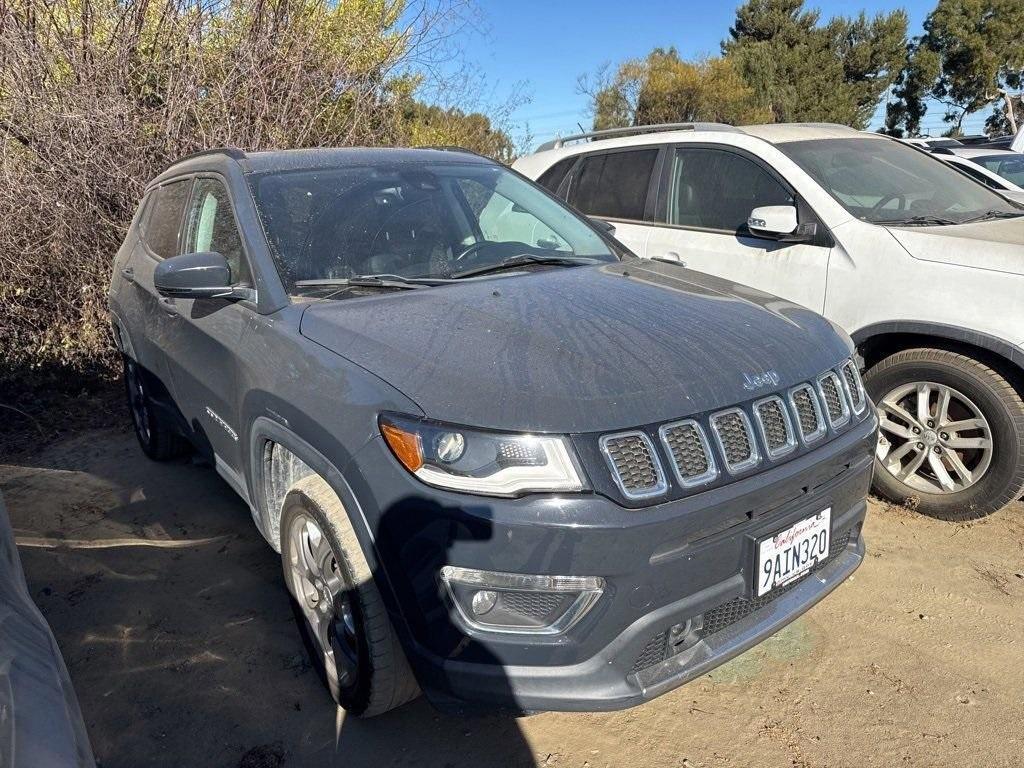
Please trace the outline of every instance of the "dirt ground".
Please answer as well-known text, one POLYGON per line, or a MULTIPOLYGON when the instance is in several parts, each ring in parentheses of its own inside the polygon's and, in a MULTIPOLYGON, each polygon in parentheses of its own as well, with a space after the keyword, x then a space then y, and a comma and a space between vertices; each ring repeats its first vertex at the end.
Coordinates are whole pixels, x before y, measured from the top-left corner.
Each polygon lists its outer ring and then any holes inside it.
POLYGON ((107 429, 61 440, 40 453, 0 465, 0 483, 17 535, 31 590, 59 640, 74 681, 96 755, 104 768, 151 766, 446 766, 553 766, 579 768, 614 766, 1023 766, 1024 752, 1024 510, 1019 505, 981 522, 962 526, 925 519, 903 509, 873 504, 866 531, 870 555, 854 578, 786 630, 713 673, 639 708, 610 714, 547 713, 519 719, 504 717, 455 718, 437 714, 422 700, 367 723, 343 718, 332 705, 307 661, 286 598, 278 558, 259 536, 245 507, 211 469, 185 462, 160 466, 143 458, 130 432, 107 429))

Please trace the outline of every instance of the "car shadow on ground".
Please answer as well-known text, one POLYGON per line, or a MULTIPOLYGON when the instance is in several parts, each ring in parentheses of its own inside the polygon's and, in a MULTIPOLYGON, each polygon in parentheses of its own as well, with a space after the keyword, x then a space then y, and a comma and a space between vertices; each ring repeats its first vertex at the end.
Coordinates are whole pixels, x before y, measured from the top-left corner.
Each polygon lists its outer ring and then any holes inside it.
POLYGON ((97 759, 104 768, 197 765, 261 768, 283 765, 532 766, 536 762, 515 717, 503 715, 464 717, 439 714, 422 698, 372 721, 347 720, 330 699, 313 668, 296 627, 283 580, 280 558, 259 535, 245 506, 211 468, 186 461, 161 465, 145 460, 130 433, 106 430, 74 439, 0 469, 0 482, 17 536, 30 590, 52 627, 67 661, 97 759))

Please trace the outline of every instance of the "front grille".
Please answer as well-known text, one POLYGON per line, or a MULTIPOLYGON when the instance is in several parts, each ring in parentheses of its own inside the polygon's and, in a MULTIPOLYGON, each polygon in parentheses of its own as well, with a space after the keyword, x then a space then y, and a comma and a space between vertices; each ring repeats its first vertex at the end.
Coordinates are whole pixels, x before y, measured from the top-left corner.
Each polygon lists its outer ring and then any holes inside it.
POLYGON ((775 458, 790 452, 796 445, 789 416, 781 399, 774 396, 761 401, 755 405, 755 413, 769 457, 775 458))
POLYGON ((559 594, 513 591, 500 592, 501 606, 518 615, 535 619, 543 619, 556 610, 564 601, 565 596, 559 594))
POLYGON ((738 409, 733 409, 716 414, 711 417, 712 427, 729 470, 733 472, 737 472, 757 464, 759 459, 748 419, 744 413, 738 409))
POLYGON ((601 448, 607 459, 620 489, 628 498, 641 498, 662 493, 666 488, 666 483, 651 442, 645 434, 637 432, 605 436, 601 440, 601 448))
MULTIPOLYGON (((677 497, 679 491, 715 483, 724 474, 738 475, 759 466, 763 460, 773 462, 824 437, 831 429, 837 431, 865 413, 869 402, 855 362, 849 357, 835 368, 782 392, 770 393, 759 400, 723 409, 713 413, 602 436, 599 445, 618 488, 627 500, 638 501, 665 494, 671 485, 677 497)), ((527 456, 519 446, 500 452, 499 463, 514 465, 543 463, 543 455, 527 456)))
POLYGON ((824 432, 825 427, 820 412, 816 396, 811 386, 804 384, 794 389, 791 394, 791 401, 796 412, 801 435, 805 442, 810 442, 821 436, 824 432))
POLYGON ((865 394, 860 379, 856 364, 853 360, 848 360, 841 368, 846 385, 847 392, 849 396, 854 411, 859 414, 864 408, 865 404, 865 394))
POLYGON ((697 422, 690 420, 663 426, 659 431, 662 441, 672 458, 677 478, 685 488, 707 482, 717 477, 717 470, 704 431, 697 422))
POLYGON ((737 597, 704 613, 701 633, 701 637, 708 637, 739 621, 752 613, 765 607, 773 601, 798 585, 809 576, 827 564, 848 547, 851 531, 848 529, 842 534, 832 539, 828 557, 798 579, 783 586, 777 588, 762 596, 749 599, 737 597))
POLYGON ((849 413, 846 402, 843 396, 839 378, 835 373, 830 371, 819 378, 818 383, 829 421, 834 426, 839 426, 845 423, 849 418, 849 413))

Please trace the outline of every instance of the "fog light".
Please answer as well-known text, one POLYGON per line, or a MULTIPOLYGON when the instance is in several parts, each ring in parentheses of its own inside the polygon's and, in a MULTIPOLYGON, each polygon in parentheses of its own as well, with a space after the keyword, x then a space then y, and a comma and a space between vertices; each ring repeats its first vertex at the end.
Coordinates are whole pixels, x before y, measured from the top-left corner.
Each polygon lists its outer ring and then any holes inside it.
POLYGON ((494 606, 499 596, 494 591, 484 590, 475 592, 472 598, 472 610, 475 615, 483 615, 490 611, 494 606))
POLYGON ((483 571, 445 565, 439 573, 445 589, 462 620, 470 626, 481 630, 520 633, 556 634, 566 631, 589 611, 603 592, 604 580, 598 577, 529 575, 483 571))

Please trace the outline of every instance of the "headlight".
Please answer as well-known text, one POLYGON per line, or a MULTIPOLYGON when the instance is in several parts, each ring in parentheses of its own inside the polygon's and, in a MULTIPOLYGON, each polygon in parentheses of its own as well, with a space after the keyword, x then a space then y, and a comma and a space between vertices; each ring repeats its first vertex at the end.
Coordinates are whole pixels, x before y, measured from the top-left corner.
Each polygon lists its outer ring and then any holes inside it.
POLYGON ((392 415, 382 415, 378 421, 382 435, 399 462, 420 480, 434 486, 483 495, 513 496, 528 492, 580 491, 584 486, 570 447, 565 437, 544 435, 538 436, 492 432, 392 415))

